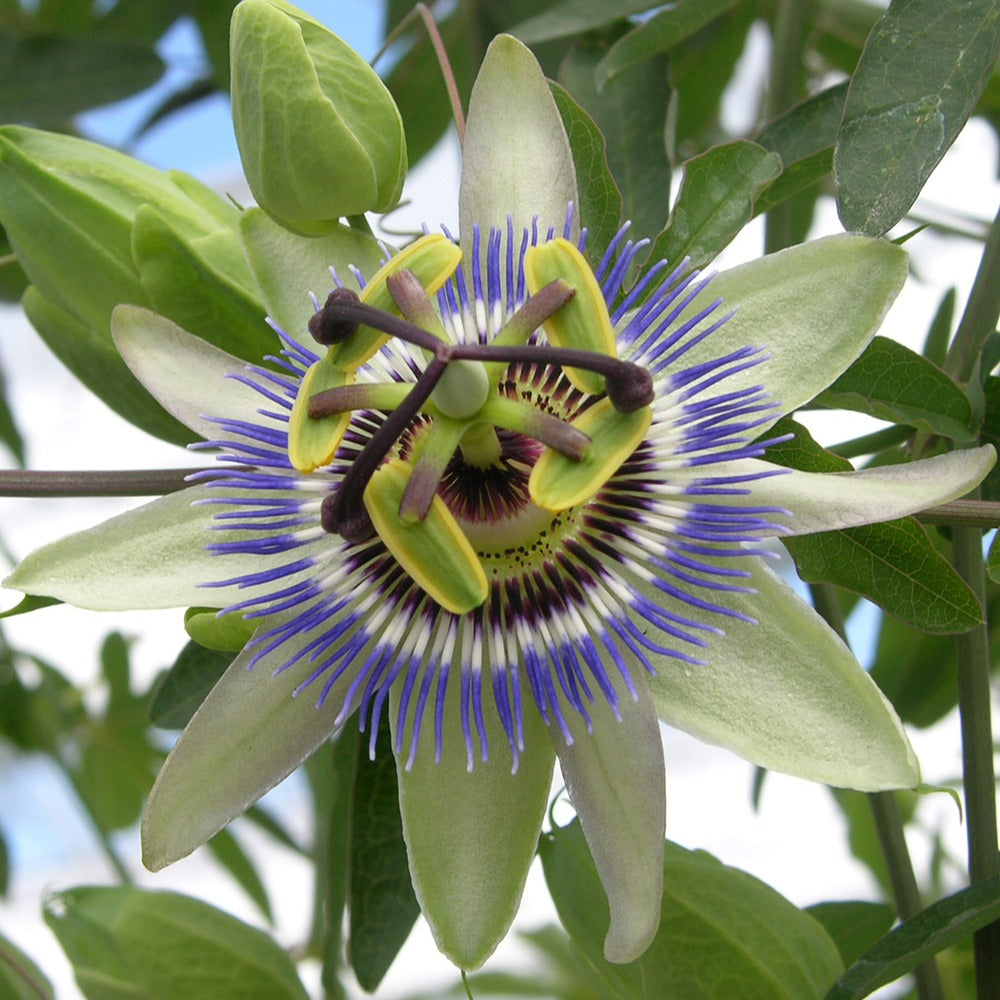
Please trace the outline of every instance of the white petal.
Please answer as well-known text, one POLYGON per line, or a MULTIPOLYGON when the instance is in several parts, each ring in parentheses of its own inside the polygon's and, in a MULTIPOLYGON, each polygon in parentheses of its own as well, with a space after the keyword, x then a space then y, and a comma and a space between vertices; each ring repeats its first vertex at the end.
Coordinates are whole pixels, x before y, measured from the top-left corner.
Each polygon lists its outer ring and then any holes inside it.
MULTIPOLYGON (((413 768, 406 770, 409 733, 397 758, 401 814, 414 890, 440 950, 463 970, 481 966, 505 936, 517 911, 530 865, 533 859, 552 782, 554 755, 548 735, 533 704, 528 705, 524 717, 524 749, 516 774, 511 774, 511 757, 486 683, 483 708, 491 759, 484 764, 477 755, 472 771, 467 771, 466 750, 459 712, 459 679, 453 676, 448 689, 441 761, 435 762, 433 723, 426 720, 413 768)), ((399 699, 397 684, 389 701, 394 738, 398 735, 397 714, 399 699)))
POLYGON ((555 737, 562 772, 609 902, 611 921, 603 950, 610 962, 631 962, 646 950, 656 933, 660 922, 665 828, 665 781, 663 752, 657 716, 643 675, 634 678, 638 701, 622 691, 618 707, 622 717, 619 723, 603 701, 594 706, 592 734, 573 712, 567 712, 575 742, 568 746, 560 736, 555 737))
POLYGON ((758 619, 758 625, 737 620, 722 622, 727 635, 710 638, 704 665, 689 665, 662 659, 649 686, 660 719, 705 741, 726 747, 758 765, 836 786, 868 791, 915 786, 919 783, 919 767, 894 710, 856 659, 823 620, 767 568, 758 562, 751 564, 755 594, 714 595, 733 609, 758 619))
POLYGON ((718 274, 678 319, 684 323, 721 296, 724 305, 712 316, 720 318, 733 308, 737 311, 721 328, 696 345, 677 362, 682 367, 716 359, 746 346, 761 347, 770 360, 727 378, 719 387, 720 393, 763 383, 783 412, 788 413, 814 397, 842 373, 865 350, 907 277, 907 255, 901 248, 884 241, 842 233, 783 250, 718 274))
POLYGON ((211 582, 280 567, 298 556, 251 554, 212 555, 206 549, 206 544, 248 537, 245 532, 209 531, 213 515, 228 507, 196 502, 218 493, 201 484, 181 490, 38 549, 23 559, 4 582, 4 586, 29 594, 52 597, 89 610, 136 610, 201 605, 222 607, 248 597, 248 592, 232 586, 221 588, 201 586, 211 582))
POLYGON ((792 534, 806 534, 889 520, 905 516, 963 496, 981 482, 997 461, 993 446, 986 445, 978 448, 958 450, 918 461, 841 473, 811 473, 783 468, 764 461, 751 459, 699 467, 698 476, 750 475, 781 471, 748 484, 750 495, 727 497, 726 502, 734 505, 775 506, 787 510, 792 517, 780 519, 792 534))
POLYGON ((460 194, 460 234, 467 261, 475 223, 480 226, 485 236, 491 226, 506 227, 508 216, 513 219, 515 238, 537 217, 542 234, 552 225, 561 236, 569 203, 579 203, 572 153, 562 120, 541 69, 529 49, 511 36, 499 35, 490 44, 471 94, 464 146, 460 194))
POLYGON ((120 304, 113 312, 111 325, 113 338, 120 353, 132 372, 169 413, 206 439, 216 438, 219 429, 206 417, 223 416, 230 419, 254 421, 265 400, 258 392, 227 376, 243 373, 248 363, 191 334, 164 317, 138 306, 120 304))
POLYGON ((148 799, 142 821, 142 848, 144 865, 155 871, 189 854, 291 773, 335 731, 334 720, 343 705, 350 678, 341 678, 320 707, 316 705, 323 683, 322 679, 295 696, 293 692, 314 667, 306 661, 272 677, 273 671, 306 644, 307 637, 297 637, 248 671, 251 654, 245 650, 233 662, 195 713, 162 767, 148 799))

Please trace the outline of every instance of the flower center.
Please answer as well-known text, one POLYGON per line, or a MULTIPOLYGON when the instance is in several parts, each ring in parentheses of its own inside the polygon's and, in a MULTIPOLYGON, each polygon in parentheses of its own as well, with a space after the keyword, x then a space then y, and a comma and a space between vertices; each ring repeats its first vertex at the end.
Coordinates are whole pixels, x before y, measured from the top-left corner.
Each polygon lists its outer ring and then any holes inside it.
POLYGON ((305 376, 289 428, 290 458, 336 452, 356 409, 387 413, 321 506, 323 529, 357 543, 376 533, 406 572, 446 610, 461 614, 481 605, 490 593, 483 562, 496 572, 496 560, 513 551, 526 553, 546 536, 561 514, 591 498, 639 445, 651 423, 652 381, 648 371, 618 358, 613 330, 601 289, 580 251, 564 239, 529 248, 524 260, 529 295, 490 343, 453 343, 429 297, 427 280, 404 264, 423 259, 413 250, 402 263, 395 257, 371 283, 388 290, 393 310, 368 303, 344 289, 335 289, 310 323, 310 331, 330 351, 305 376), (372 331, 403 341, 424 355, 426 363, 414 382, 356 383, 356 370, 340 360, 366 354, 353 341, 372 342, 372 331), (535 342, 537 329, 544 329, 548 343, 535 342), (548 394, 534 391, 543 381, 548 394))

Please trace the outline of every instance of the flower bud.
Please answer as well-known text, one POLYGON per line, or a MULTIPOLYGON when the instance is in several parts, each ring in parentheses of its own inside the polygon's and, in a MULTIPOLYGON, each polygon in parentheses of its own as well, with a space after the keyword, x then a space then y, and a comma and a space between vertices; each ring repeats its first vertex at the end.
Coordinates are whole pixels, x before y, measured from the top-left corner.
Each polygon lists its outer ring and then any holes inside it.
POLYGON ((340 217, 387 210, 398 201, 406 170, 405 140, 401 117, 387 89, 366 62, 324 26, 282 0, 243 0, 234 11, 231 30, 232 117, 245 174, 257 203, 278 223, 296 232, 319 235, 330 230, 340 217))

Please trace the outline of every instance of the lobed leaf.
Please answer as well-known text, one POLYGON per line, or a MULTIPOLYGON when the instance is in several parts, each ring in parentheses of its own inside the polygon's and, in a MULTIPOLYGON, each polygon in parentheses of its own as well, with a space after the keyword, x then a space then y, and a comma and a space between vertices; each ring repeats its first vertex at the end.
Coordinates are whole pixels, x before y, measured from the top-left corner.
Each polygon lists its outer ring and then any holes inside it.
POLYGON ((921 965, 932 956, 967 937, 980 928, 1000 918, 1000 878, 992 878, 958 892, 934 904, 905 921, 875 944, 848 968, 826 995, 825 1000, 861 1000, 879 987, 890 983, 921 965))
POLYGON ((563 827, 556 827, 542 839, 539 850, 545 876, 559 916, 602 986, 602 995, 623 1000, 653 1000, 665 996, 696 996, 705 1000, 788 1000, 821 995, 843 968, 837 949, 821 925, 763 883, 745 873, 726 866, 704 852, 690 851, 668 842, 663 864, 664 890, 659 931, 646 953, 627 966, 604 962, 601 950, 608 921, 607 905, 578 821, 563 827))
POLYGON ((666 259, 676 264, 689 257, 693 268, 701 268, 711 261, 753 217, 755 200, 781 173, 781 160, 777 155, 745 139, 715 147, 685 162, 683 181, 666 229, 657 236, 650 254, 652 260, 666 259))
POLYGON ((877 235, 885 232, 903 217, 972 112, 1000 50, 1000 12, 994 0, 961 0, 943 5, 936 0, 913 0, 892 4, 871 31, 850 84, 834 160, 838 210, 845 229, 877 235))
POLYGON ((583 39, 574 44, 560 66, 559 81, 595 122, 606 139, 609 170, 622 196, 624 218, 631 221, 635 238, 651 237, 662 228, 669 213, 671 173, 664 136, 671 91, 665 57, 655 57, 620 75, 601 91, 596 85, 595 71, 607 48, 608 41, 583 39))
POLYGON ((948 375, 930 361, 896 341, 876 336, 860 357, 814 400, 816 405, 837 409, 849 409, 891 422, 907 424, 925 432, 960 441, 971 441, 976 435, 971 404, 967 395, 948 375))
POLYGON ((83 887, 56 894, 45 902, 45 920, 69 958, 80 990, 91 1000, 148 996, 211 996, 216 1000, 307 1000, 307 995, 286 952, 270 936, 203 902, 174 893, 146 891, 130 887, 83 887))

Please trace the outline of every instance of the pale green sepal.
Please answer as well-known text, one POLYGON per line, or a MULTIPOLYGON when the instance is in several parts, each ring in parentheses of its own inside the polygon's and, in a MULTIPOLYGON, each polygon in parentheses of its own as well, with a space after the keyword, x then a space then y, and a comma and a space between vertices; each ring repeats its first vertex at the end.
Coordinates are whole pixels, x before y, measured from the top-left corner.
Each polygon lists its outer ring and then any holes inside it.
POLYGON ((841 233, 774 253, 716 275, 679 317, 672 329, 691 319, 720 297, 724 303, 703 325, 735 309, 735 314, 710 336, 693 346, 677 363, 684 368, 717 359, 749 345, 762 348, 768 361, 727 377, 718 390, 722 394, 763 383, 782 413, 789 413, 810 400, 833 381, 860 355, 879 327, 907 276, 907 254, 899 247, 885 241, 841 233))
POLYGON ((777 473, 752 482, 749 495, 726 497, 730 505, 773 506, 787 510, 792 516, 778 519, 788 530, 781 533, 799 535, 838 529, 899 518, 963 496, 980 483, 997 462, 993 446, 985 445, 978 448, 958 450, 918 461, 840 473, 812 473, 780 467, 761 460, 749 459, 698 467, 699 477, 777 473))
MULTIPOLYGON (((529 49, 509 35, 499 35, 491 42, 471 93, 464 145, 459 204, 460 236, 466 261, 471 261, 474 224, 480 227, 484 244, 491 225, 506 230, 508 216, 512 219, 515 242, 536 217, 542 237, 551 225, 562 236, 569 204, 579 205, 573 156, 563 123, 542 71, 529 49)), ((579 236, 579 214, 577 210, 569 237, 575 243, 579 236)))
POLYGON ((208 417, 219 416, 234 420, 259 421, 258 411, 266 401, 257 391, 229 376, 244 373, 247 363, 195 336, 163 317, 145 308, 129 305, 118 305, 112 314, 111 331, 117 349, 133 374, 170 414, 205 439, 218 437, 219 429, 208 417))
MULTIPOLYGON (((397 757, 400 806, 413 888, 439 949, 460 968, 470 970, 482 965, 506 934, 516 914, 529 868, 533 859, 551 787, 554 758, 552 741, 537 711, 524 711, 524 750, 514 775, 507 739, 499 723, 488 681, 483 684, 484 697, 483 714, 489 742, 490 761, 482 763, 476 746, 475 766, 469 771, 459 709, 460 684, 456 676, 449 685, 446 701, 441 761, 435 763, 435 743, 432 720, 426 718, 413 767, 405 768, 409 753, 409 725, 397 757)), ((389 708, 395 743, 398 738, 398 696, 394 687, 389 708)))
POLYGON ((331 354, 326 354, 310 366, 301 380, 289 420, 288 433, 289 461, 296 470, 309 473, 331 461, 346 432, 352 416, 350 411, 314 419, 309 416, 309 403, 312 396, 328 390, 355 384, 355 373, 344 369, 335 363, 331 354))
POLYGON ((206 587, 198 585, 281 567, 289 561, 288 553, 269 555, 257 553, 212 556, 204 547, 211 542, 246 540, 247 532, 209 530, 213 515, 231 508, 226 505, 197 503, 211 496, 218 497, 218 491, 196 484, 35 550, 23 559, 2 584, 8 588, 32 595, 52 597, 88 610, 134 610, 194 606, 217 602, 220 607, 245 599, 247 592, 234 586, 206 587))
MULTIPOLYGON (((760 561, 747 561, 753 594, 712 592, 712 599, 746 615, 759 617, 757 624, 726 618, 724 636, 710 636, 702 665, 686 665, 667 658, 658 659, 650 688, 659 719, 708 743, 723 746, 760 766, 836 786, 868 791, 915 787, 920 781, 919 766, 893 708, 848 649, 819 616, 760 561)), ((656 591, 657 602, 690 617, 690 606, 676 604, 656 591)))
POLYGON ((244 650, 232 663, 195 713, 164 763, 149 796, 142 820, 142 855, 145 866, 154 872, 189 854, 285 778, 336 730, 335 720, 350 685, 351 676, 342 677, 328 693, 322 706, 316 706, 323 682, 293 694, 316 666, 307 659, 280 673, 273 672, 297 654, 313 637, 306 634, 293 636, 277 650, 248 670, 253 651, 244 650))
POLYGON ((564 778, 609 902, 611 920, 604 947, 605 959, 618 963, 632 962, 648 948, 660 923, 666 809, 664 759, 658 720, 644 675, 633 677, 638 698, 635 702, 618 682, 620 722, 613 717, 610 707, 601 699, 593 706, 592 733, 575 713, 568 713, 568 720, 575 742, 570 746, 555 736, 556 750, 564 778))
POLYGON ((632 454, 643 439, 651 424, 652 412, 650 406, 628 413, 623 413, 615 409, 608 398, 603 398, 571 423, 575 429, 590 437, 591 443, 584 458, 578 461, 547 447, 533 468, 529 481, 529 492, 534 503, 556 513, 584 502, 594 495, 632 454))
POLYGON ((246 257, 269 316, 277 325, 294 338, 310 344, 307 323, 315 311, 309 291, 322 303, 334 285, 330 271, 331 266, 347 287, 357 288, 349 268, 353 264, 366 276, 372 276, 381 266, 383 254, 374 237, 342 226, 321 237, 307 237, 295 234, 277 224, 259 208, 252 208, 241 214, 240 232, 246 257))
POLYGON ((402 461, 395 460, 381 466, 371 478, 364 492, 364 503, 376 532, 399 564, 419 586, 446 610, 456 614, 463 614, 481 605, 489 594, 489 587, 482 565, 452 514, 440 497, 435 495, 426 516, 420 520, 406 520, 400 516, 400 506, 413 468, 402 461))
MULTIPOLYGON (((524 272, 529 293, 533 295, 551 282, 562 279, 575 290, 575 295, 544 322, 544 329, 550 342, 557 347, 590 351, 617 358, 617 344, 604 296, 594 274, 582 253, 571 243, 561 237, 527 249, 524 260, 524 272)), ((571 383, 582 391, 592 395, 604 393, 605 378, 593 371, 566 366, 563 371, 571 383)))

